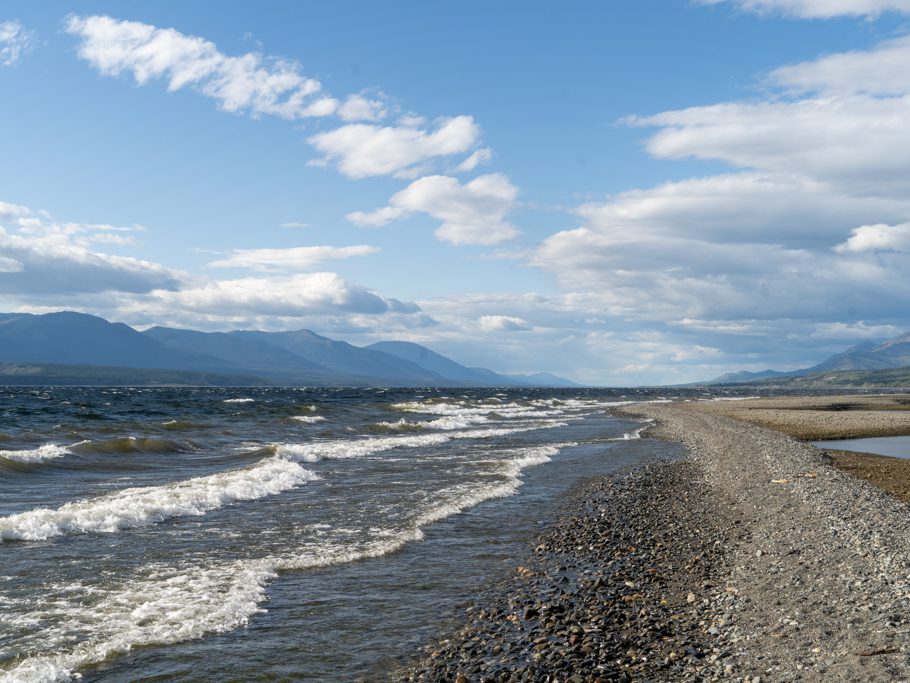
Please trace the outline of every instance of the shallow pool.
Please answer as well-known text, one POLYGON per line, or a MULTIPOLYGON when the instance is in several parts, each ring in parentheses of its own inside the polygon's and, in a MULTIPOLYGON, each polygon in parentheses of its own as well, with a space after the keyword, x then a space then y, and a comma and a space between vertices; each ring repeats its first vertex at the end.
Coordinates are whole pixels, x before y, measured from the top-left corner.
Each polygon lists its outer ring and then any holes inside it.
POLYGON ((815 446, 821 448, 855 451, 902 458, 910 458, 910 436, 893 436, 891 437, 881 437, 850 439, 815 441, 811 443, 815 446))

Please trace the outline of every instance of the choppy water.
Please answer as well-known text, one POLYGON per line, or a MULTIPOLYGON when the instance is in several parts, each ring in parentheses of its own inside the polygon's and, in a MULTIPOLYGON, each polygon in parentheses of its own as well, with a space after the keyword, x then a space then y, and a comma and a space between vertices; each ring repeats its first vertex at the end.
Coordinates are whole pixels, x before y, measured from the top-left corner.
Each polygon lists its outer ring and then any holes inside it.
POLYGON ((606 408, 620 401, 657 397, 606 391, 465 390, 52 388, 4 390, 0 400, 0 681, 273 680, 373 680, 430 636, 483 581, 514 563, 537 526, 552 517, 559 494, 579 480, 663 455, 674 447, 636 439, 642 425, 608 416, 606 408))

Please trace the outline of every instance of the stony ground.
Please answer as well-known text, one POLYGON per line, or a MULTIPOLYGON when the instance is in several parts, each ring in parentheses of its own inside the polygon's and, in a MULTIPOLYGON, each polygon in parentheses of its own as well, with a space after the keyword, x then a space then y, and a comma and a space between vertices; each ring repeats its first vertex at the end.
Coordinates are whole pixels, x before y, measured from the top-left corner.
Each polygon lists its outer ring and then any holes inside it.
POLYGON ((689 461, 649 466, 626 476, 590 482, 576 490, 567 501, 566 515, 541 536, 533 553, 514 575, 479 597, 466 615, 467 625, 448 639, 431 645, 421 664, 399 675, 402 681, 555 681, 692 680, 723 675, 731 653, 718 636, 724 606, 733 598, 714 582, 729 571, 714 548, 728 544, 736 529, 726 523, 703 486, 691 486, 701 478, 698 467, 689 461), (722 595, 718 605, 712 599, 719 589, 722 595))
POLYGON ((581 487, 570 500, 566 515, 543 535, 528 562, 476 600, 460 630, 429 647, 420 662, 398 674, 398 681, 612 681, 616 680, 845 681, 910 681, 910 508, 879 489, 837 470, 823 453, 780 433, 689 406, 653 404, 628 408, 636 414, 657 420, 656 434, 684 442, 690 451, 688 460, 654 466, 581 487))
POLYGON ((869 395, 810 397, 781 397, 746 400, 706 402, 683 404, 692 409, 724 416, 781 431, 795 438, 806 441, 910 434, 910 395, 869 395))

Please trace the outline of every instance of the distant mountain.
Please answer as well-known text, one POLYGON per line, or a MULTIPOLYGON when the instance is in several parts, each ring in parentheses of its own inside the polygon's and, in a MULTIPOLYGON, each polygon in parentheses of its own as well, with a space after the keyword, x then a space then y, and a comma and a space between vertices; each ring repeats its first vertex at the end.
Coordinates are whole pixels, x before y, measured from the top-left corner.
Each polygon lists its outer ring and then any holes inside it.
POLYGON ((551 387, 576 387, 580 386, 570 381, 548 373, 539 373, 532 375, 503 375, 484 368, 466 367, 421 345, 411 342, 389 341, 375 343, 365 348, 379 351, 393 355, 416 364, 446 379, 471 385, 490 386, 528 386, 551 387))
POLYGON ((143 335, 125 324, 109 322, 99 317, 73 312, 61 312, 42 315, 22 314, 7 314, 0 317, 0 363, 27 363, 81 365, 190 370, 208 372, 234 373, 239 369, 225 360, 201 353, 174 349, 143 335))
POLYGON ((881 343, 871 342, 864 342, 830 358, 817 365, 807 369, 805 373, 825 372, 855 370, 873 370, 890 369, 899 367, 910 366, 910 333, 906 333, 881 343))
POLYGON ((302 380, 310 379, 320 383, 330 379, 334 375, 331 370, 317 363, 305 359, 278 346, 259 340, 235 334, 217 332, 207 333, 191 330, 157 327, 146 329, 142 334, 173 349, 189 353, 194 352, 216 356, 246 370, 277 376, 290 377, 302 380))
POLYGON ((483 368, 469 368, 421 346, 404 342, 383 342, 364 349, 305 330, 285 332, 237 331, 225 333, 154 327, 141 333, 122 323, 112 323, 95 316, 71 312, 44 314, 0 314, 0 384, 198 384, 202 385, 279 384, 314 386, 573 386, 568 380, 545 374, 509 377, 483 368))
POLYGON ((789 373, 769 369, 762 371, 755 372, 745 371, 727 373, 716 378, 710 381, 711 384, 722 384, 749 383, 761 380, 788 375, 789 373))
POLYGON ((433 386, 445 384, 445 378, 416 364, 393 355, 372 349, 356 347, 346 342, 333 340, 308 330, 287 332, 235 331, 228 334, 241 339, 256 340, 281 348, 309 361, 314 362, 339 375, 358 377, 369 382, 407 386, 433 386))
MULTIPOLYGON (((857 371, 879 371, 910 367, 910 333, 905 333, 885 341, 869 341, 858 344, 811 367, 787 372, 781 372, 770 370, 754 373, 744 371, 726 374, 711 380, 706 384, 740 384, 758 382, 766 383, 775 379, 785 380, 804 377, 813 378, 828 373, 845 373, 857 371)), ((868 375, 856 380, 864 382, 874 375, 868 375)), ((843 379, 849 375, 840 375, 843 379)))
POLYGON ((814 373, 798 376, 788 376, 756 382, 760 385, 768 385, 777 388, 797 389, 806 391, 839 387, 885 388, 896 387, 910 387, 910 366, 889 369, 877 370, 851 370, 814 373))
POLYGON ((472 385, 484 385, 497 384, 510 386, 516 384, 523 385, 524 383, 510 379, 486 369, 480 368, 468 368, 425 347, 411 342, 390 341, 374 343, 366 348, 386 353, 415 364, 445 379, 472 385))
POLYGON ((551 388, 580 388, 584 386, 572 381, 547 372, 540 372, 527 375, 506 375, 505 377, 517 380, 527 385, 551 388))
POLYGON ((0 385, 105 386, 265 386, 272 384, 260 376, 218 374, 184 370, 127 368, 104 366, 40 364, 12 364, 0 363, 0 385))

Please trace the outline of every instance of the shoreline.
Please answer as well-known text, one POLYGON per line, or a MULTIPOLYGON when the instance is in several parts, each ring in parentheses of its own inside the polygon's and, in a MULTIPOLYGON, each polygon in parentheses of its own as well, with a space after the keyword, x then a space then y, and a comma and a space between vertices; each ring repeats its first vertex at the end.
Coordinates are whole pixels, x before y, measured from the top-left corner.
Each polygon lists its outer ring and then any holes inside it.
MULTIPOLYGON (((730 406, 717 403, 634 404, 620 409, 621 414, 655 420, 647 435, 682 442, 689 453, 682 460, 648 466, 586 484, 566 499, 565 514, 544 532, 527 561, 476 599, 457 632, 426 647, 422 659, 392 677, 398 681, 569 681, 573 683, 632 680, 814 681, 910 680, 910 509, 888 493, 837 468, 833 457, 786 434, 730 417, 730 406)), ((836 397, 805 397, 786 409, 794 423, 841 424, 845 432, 863 420, 862 409, 839 407, 831 412, 857 414, 818 421, 818 401, 838 402, 836 397)), ((873 409, 894 414, 871 423, 873 429, 893 429, 896 422, 910 419, 906 407, 873 409)), ((736 411, 775 409, 745 405, 732 401, 736 411)))

